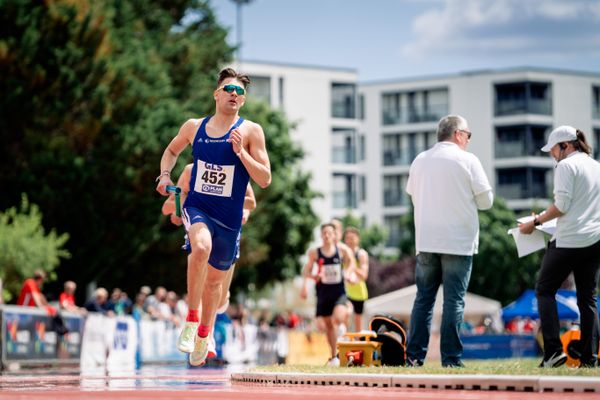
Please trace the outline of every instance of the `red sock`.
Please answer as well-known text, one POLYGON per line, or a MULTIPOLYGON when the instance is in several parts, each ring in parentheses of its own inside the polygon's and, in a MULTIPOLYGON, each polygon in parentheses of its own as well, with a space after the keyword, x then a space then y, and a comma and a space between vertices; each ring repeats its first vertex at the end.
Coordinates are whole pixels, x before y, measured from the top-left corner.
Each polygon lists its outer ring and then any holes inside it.
POLYGON ((199 325, 198 330, 198 336, 203 338, 207 337, 210 331, 210 327, 206 325, 199 325))
POLYGON ((186 322, 199 322, 198 314, 198 310, 193 310, 189 309, 188 312, 186 319, 186 322))

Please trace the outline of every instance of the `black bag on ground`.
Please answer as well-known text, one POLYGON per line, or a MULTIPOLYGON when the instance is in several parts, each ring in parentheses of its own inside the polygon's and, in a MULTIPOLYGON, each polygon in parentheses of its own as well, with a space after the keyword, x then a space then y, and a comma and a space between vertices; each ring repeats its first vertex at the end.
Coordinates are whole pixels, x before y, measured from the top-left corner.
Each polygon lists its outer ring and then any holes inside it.
POLYGON ((401 322, 395 318, 389 315, 376 315, 369 321, 369 329, 377 333, 377 337, 371 340, 381 342, 381 357, 382 365, 387 366, 404 366, 406 361, 406 334, 401 322))

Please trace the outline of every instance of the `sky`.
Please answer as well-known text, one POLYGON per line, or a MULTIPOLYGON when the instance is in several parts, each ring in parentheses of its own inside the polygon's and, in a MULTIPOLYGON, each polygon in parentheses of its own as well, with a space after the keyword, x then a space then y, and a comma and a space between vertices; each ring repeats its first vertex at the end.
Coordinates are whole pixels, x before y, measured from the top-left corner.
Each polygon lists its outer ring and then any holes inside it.
MULTIPOLYGON (((527 66, 581 71, 600 72, 600 0, 252 0, 242 7, 242 37, 241 60, 354 69, 358 72, 359 81, 364 82, 448 74, 486 69, 497 69, 527 66)), ((237 44, 237 7, 233 0, 210 0, 219 23, 229 29, 228 43, 237 44)))

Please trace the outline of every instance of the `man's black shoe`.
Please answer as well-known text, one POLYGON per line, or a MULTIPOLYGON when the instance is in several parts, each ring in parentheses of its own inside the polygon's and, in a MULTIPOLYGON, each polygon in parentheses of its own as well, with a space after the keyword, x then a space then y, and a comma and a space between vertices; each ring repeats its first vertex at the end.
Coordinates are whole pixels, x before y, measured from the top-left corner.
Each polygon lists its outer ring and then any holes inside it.
POLYGON ((422 367, 423 365, 423 361, 420 360, 407 358, 405 366, 408 367, 422 367))
POLYGON ((582 359, 579 366, 579 368, 597 368, 599 367, 598 363, 598 359, 594 358, 594 359, 584 361, 582 359))
POLYGON ((554 368, 562 366, 567 360, 567 356, 564 352, 560 351, 561 352, 556 352, 551 356, 547 358, 544 358, 538 367, 541 368, 554 368))
POLYGON ((465 365, 461 362, 463 361, 457 361, 459 362, 451 363, 442 364, 442 367, 447 368, 465 368, 465 365))

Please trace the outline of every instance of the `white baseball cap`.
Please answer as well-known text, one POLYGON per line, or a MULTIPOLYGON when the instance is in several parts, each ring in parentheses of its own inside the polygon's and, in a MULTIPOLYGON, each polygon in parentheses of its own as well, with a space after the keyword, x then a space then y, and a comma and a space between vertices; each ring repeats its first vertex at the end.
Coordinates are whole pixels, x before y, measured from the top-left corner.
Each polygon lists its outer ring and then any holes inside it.
POLYGON ((547 144, 540 149, 544 152, 549 152, 555 145, 559 143, 572 141, 577 140, 577 133, 576 129, 570 126, 559 126, 550 133, 547 144))

